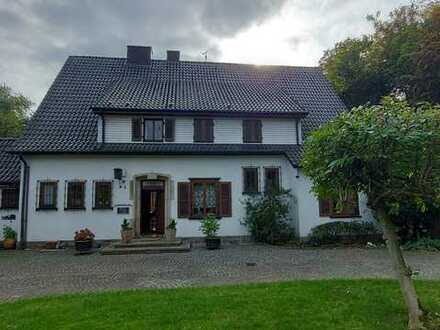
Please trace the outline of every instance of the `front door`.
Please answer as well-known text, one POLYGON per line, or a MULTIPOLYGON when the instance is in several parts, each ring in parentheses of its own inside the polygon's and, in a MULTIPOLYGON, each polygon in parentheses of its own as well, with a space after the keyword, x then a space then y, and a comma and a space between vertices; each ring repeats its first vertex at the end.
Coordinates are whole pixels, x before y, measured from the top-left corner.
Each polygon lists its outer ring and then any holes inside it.
POLYGON ((141 202, 140 235, 157 234, 164 234, 164 225, 165 187, 165 182, 162 180, 143 180, 141 183, 141 202))

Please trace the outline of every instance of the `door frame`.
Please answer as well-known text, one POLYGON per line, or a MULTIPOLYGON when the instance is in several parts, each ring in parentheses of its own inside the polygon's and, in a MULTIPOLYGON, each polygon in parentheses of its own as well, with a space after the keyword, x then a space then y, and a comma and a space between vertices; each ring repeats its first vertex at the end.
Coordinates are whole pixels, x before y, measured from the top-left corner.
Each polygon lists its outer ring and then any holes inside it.
POLYGON ((140 230, 141 216, 141 182, 145 180, 160 180, 164 181, 164 229, 166 229, 169 223, 170 211, 170 205, 173 198, 171 176, 169 175, 158 173, 145 173, 141 174, 133 175, 133 182, 132 187, 133 191, 132 195, 134 202, 134 212, 133 225, 135 233, 137 237, 141 236, 140 230))

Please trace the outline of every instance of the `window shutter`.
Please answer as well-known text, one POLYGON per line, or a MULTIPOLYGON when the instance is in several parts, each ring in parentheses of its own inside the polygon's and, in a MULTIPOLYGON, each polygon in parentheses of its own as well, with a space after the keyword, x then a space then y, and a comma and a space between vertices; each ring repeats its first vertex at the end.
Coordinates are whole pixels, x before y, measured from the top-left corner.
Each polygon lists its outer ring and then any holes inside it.
POLYGON ((132 118, 132 141, 141 141, 142 139, 142 119, 139 117, 134 117, 136 118, 132 118))
POLYGON ((168 142, 174 142, 175 138, 175 119, 165 119, 165 141, 168 142))
POLYGON ((181 218, 189 218, 190 214, 191 201, 190 188, 190 183, 188 182, 179 182, 178 185, 178 217, 181 218))
POLYGON ((199 119, 194 119, 194 142, 199 142, 201 139, 201 120, 199 119))
POLYGON ((332 210, 332 205, 333 201, 332 200, 327 198, 328 199, 319 199, 319 215, 322 217, 326 217, 331 216, 332 210))
POLYGON ((221 182, 219 183, 220 189, 220 199, 219 216, 224 217, 232 217, 232 205, 231 186, 231 182, 221 182))
POLYGON ((261 120, 257 120, 256 122, 256 126, 257 132, 256 131, 257 142, 260 143, 262 142, 262 122, 261 120))
POLYGON ((212 119, 208 119, 207 121, 206 119, 207 125, 207 131, 208 129, 207 135, 208 141, 206 142, 213 142, 214 140, 214 121, 212 119))

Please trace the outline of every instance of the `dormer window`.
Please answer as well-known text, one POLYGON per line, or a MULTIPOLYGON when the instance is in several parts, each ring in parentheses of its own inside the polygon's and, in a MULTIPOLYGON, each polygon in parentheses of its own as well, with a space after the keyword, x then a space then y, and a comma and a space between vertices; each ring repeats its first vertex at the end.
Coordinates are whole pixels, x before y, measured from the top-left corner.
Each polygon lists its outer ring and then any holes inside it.
POLYGON ((147 142, 163 142, 163 120, 161 119, 145 119, 144 122, 144 141, 147 142))
POLYGON ((132 120, 131 130, 133 142, 164 142, 162 141, 170 142, 174 142, 175 136, 175 119, 171 118, 153 118, 133 117, 132 120))

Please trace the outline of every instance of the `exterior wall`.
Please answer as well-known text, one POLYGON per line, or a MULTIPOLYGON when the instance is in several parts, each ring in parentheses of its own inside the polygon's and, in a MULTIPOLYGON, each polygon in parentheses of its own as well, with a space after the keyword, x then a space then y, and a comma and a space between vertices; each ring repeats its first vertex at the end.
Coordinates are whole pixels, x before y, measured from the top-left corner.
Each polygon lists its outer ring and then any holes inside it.
POLYGON ((359 207, 360 217, 352 218, 341 218, 319 217, 319 203, 317 198, 311 192, 311 181, 300 172, 299 170, 297 178, 294 178, 292 193, 296 196, 299 222, 299 229, 298 234, 301 238, 307 236, 312 228, 318 225, 330 222, 339 221, 374 221, 373 214, 366 204, 366 198, 362 194, 359 198, 359 207))
MULTIPOLYGON (((260 184, 263 189, 263 167, 277 166, 281 168, 281 182, 284 189, 291 189, 293 197, 291 215, 298 236, 305 237, 314 226, 342 219, 319 218, 319 207, 317 198, 310 192, 311 185, 309 180, 291 166, 283 156, 194 156, 181 157, 133 156, 65 156, 61 157, 41 156, 27 157, 30 168, 30 177, 28 215, 28 241, 72 240, 74 232, 81 228, 88 227, 96 233, 98 239, 120 239, 120 225, 124 218, 134 218, 134 200, 130 200, 130 182, 134 177, 148 173, 157 173, 168 176, 170 181, 170 193, 169 217, 177 219, 177 236, 182 237, 200 237, 200 221, 177 218, 177 182, 186 181, 190 178, 205 178, 218 177, 223 181, 232 181, 232 218, 221 218, 220 236, 239 236, 248 235, 247 229, 240 223, 244 215, 242 188, 242 166, 260 166, 260 184), (126 181, 113 180, 113 210, 92 210, 92 188, 93 180, 106 180, 113 179, 113 168, 123 168, 126 172, 126 181), (86 211, 64 210, 65 180, 86 179, 86 211), (37 180, 59 180, 58 191, 57 211, 36 211, 37 180), (130 215, 117 214, 116 206, 127 206, 131 208, 130 215)), ((360 198, 360 213, 363 220, 373 220, 371 212, 367 209, 364 198, 360 198)), ((358 221, 362 218, 357 218, 353 221, 358 221)))
POLYGON ((147 156, 130 156, 126 157, 106 156, 65 156, 61 157, 41 156, 32 156, 27 158, 30 168, 30 187, 28 210, 28 241, 67 240, 72 240, 74 232, 80 228, 87 227, 94 231, 97 239, 120 239, 120 225, 124 218, 133 218, 134 201, 130 200, 130 181, 134 176, 146 173, 158 173, 169 176, 171 185, 170 194, 170 217, 177 219, 177 236, 182 237, 198 237, 202 235, 199 229, 200 221, 177 218, 177 182, 186 181, 191 177, 206 178, 218 177, 223 181, 232 181, 232 217, 222 218, 219 236, 240 236, 248 234, 246 229, 240 222, 244 215, 244 210, 241 203, 242 197, 242 166, 276 166, 281 168, 282 183, 284 188, 290 189, 293 181, 293 168, 283 156, 250 157, 218 156, 159 157, 147 156), (113 210, 92 210, 92 180, 113 179, 113 168, 122 168, 126 170, 126 181, 120 183, 114 179, 113 192, 113 210), (75 179, 86 180, 86 211, 72 211, 64 210, 65 181, 75 179), (58 180, 58 210, 52 211, 36 210, 37 186, 37 180, 58 180), (131 215, 116 214, 117 205, 131 205, 131 215))
MULTIPOLYGON (((262 119, 262 124, 263 144, 296 144, 296 119, 274 119, 262 119)), ((214 143, 225 144, 238 144, 243 143, 242 118, 227 118, 223 117, 214 119, 214 143)), ((105 118, 105 142, 112 143, 131 143, 131 117, 119 115, 107 115, 105 118)), ((175 143, 193 143, 193 117, 176 117, 175 126, 175 143)))

